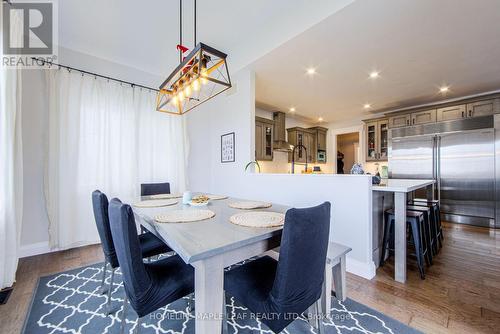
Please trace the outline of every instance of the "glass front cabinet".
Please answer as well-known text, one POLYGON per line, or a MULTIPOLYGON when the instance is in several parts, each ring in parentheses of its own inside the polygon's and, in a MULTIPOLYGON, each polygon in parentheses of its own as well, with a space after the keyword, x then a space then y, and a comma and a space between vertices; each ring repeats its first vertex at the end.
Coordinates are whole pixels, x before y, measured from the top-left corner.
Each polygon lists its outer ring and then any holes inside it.
POLYGON ((387 161, 388 157, 388 119, 380 119, 378 120, 374 120, 366 121, 366 161, 387 161))
POLYGON ((255 124, 255 156, 256 160, 267 161, 273 160, 273 144, 274 138, 273 127, 275 121, 259 117, 256 117, 255 124))

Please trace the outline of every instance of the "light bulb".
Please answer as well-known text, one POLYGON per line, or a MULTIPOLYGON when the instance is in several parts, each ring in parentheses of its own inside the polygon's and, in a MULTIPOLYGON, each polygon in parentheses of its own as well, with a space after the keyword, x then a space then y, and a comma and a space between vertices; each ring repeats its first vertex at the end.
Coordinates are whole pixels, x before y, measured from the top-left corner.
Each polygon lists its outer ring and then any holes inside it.
POLYGON ((181 91, 180 91, 177 96, 179 101, 182 101, 184 98, 184 93, 181 91))
POLYGON ((176 105, 178 104, 178 100, 177 96, 174 95, 172 98, 172 102, 175 106, 176 105))
POLYGON ((194 91, 198 91, 199 89, 199 80, 197 79, 193 81, 192 86, 192 87, 194 91))
POLYGON ((189 96, 191 92, 191 88, 189 84, 185 86, 184 92, 185 96, 189 96))

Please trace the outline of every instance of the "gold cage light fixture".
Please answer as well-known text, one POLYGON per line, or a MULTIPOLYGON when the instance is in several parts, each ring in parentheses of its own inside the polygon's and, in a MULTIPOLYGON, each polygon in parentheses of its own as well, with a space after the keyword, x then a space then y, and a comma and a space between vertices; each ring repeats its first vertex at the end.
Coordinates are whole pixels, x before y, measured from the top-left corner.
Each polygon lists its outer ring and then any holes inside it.
POLYGON ((180 0, 180 42, 177 48, 179 51, 180 63, 176 68, 159 87, 159 91, 157 95, 156 107, 158 111, 181 115, 191 110, 197 106, 228 89, 232 86, 226 61, 227 55, 220 51, 205 44, 201 43, 196 44, 196 0, 194 0, 194 41, 195 47, 185 58, 183 54, 189 50, 182 43, 182 0, 180 0))

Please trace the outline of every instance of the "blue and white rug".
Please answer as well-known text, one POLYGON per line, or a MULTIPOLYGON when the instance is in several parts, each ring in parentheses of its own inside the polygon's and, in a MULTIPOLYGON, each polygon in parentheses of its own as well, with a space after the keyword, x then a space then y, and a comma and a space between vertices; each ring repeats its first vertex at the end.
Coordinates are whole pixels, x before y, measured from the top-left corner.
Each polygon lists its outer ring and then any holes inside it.
MULTIPOLYGON (((119 333, 124 292, 120 271, 116 271, 112 302, 116 312, 106 317, 105 312, 107 297, 99 293, 102 274, 102 264, 96 264, 40 278, 25 323, 23 333, 27 334, 56 333, 90 334, 101 333, 119 333)), ((394 334, 419 332, 370 308, 349 299, 342 303, 334 298, 329 319, 324 321, 326 333, 389 333, 394 334)), ((190 334, 194 333, 194 315, 188 311, 188 298, 183 298, 146 317, 141 324, 141 333, 190 334)), ((250 311, 241 305, 232 296, 227 296, 227 313, 229 324, 229 333, 250 333, 273 334, 270 330, 253 316, 250 311)), ((317 333, 305 319, 299 318, 287 327, 282 333, 317 333)), ((126 333, 132 332, 136 325, 137 316, 129 306, 126 321, 126 333)))

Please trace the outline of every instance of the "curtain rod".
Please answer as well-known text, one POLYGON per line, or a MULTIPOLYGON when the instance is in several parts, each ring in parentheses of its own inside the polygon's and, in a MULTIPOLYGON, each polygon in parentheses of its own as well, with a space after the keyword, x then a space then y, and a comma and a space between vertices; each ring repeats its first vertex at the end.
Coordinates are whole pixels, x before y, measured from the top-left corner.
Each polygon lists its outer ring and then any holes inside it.
POLYGON ((132 87, 136 87, 143 88, 154 91, 158 92, 159 90, 158 89, 126 81, 107 76, 96 73, 91 72, 68 66, 59 64, 57 63, 50 62, 40 58, 32 57, 32 59, 38 62, 42 62, 43 65, 48 64, 52 67, 52 65, 57 66, 60 68, 64 68, 68 69, 68 71, 74 70, 79 72, 83 74, 87 74, 96 77, 104 78, 105 79, 110 80, 124 84, 130 85, 132 87))

